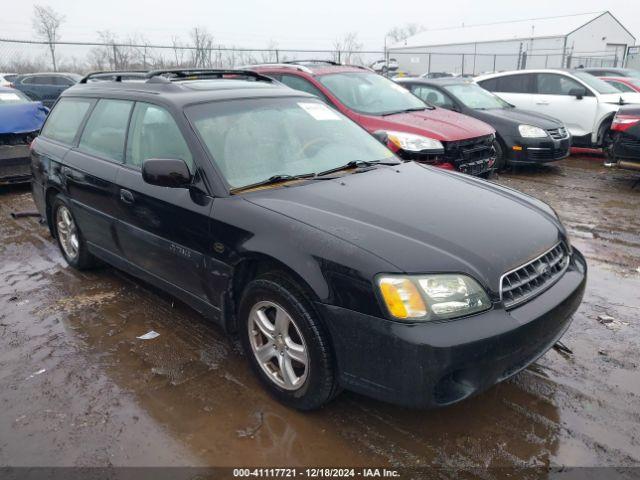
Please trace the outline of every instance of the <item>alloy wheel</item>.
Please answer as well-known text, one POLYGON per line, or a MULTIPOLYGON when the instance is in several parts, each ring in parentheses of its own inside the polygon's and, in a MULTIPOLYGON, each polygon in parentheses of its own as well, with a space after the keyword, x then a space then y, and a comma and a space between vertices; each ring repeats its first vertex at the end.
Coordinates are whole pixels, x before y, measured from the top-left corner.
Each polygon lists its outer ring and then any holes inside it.
POLYGON ((254 305, 250 312, 248 320, 248 326, 250 345, 255 358, 262 370, 272 382, 281 388, 288 390, 296 390, 302 387, 308 375, 309 367, 309 353, 303 337, 295 321, 287 311, 278 304, 268 301, 260 301, 254 305))
POLYGON ((56 212, 56 227, 59 240, 63 250, 69 260, 74 260, 77 258, 79 251, 79 240, 77 227, 69 209, 65 205, 60 205, 56 212))

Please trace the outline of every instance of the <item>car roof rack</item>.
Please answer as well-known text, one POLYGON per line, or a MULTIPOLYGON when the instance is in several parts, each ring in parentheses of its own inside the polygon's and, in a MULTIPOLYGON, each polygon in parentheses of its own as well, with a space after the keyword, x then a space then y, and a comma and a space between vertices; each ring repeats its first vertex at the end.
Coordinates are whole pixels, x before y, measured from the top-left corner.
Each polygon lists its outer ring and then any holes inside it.
POLYGON ((285 62, 286 64, 295 65, 314 65, 318 64, 320 65, 324 64, 325 65, 336 66, 349 67, 361 69, 370 71, 374 71, 369 67, 360 65, 350 64, 345 64, 337 62, 331 60, 309 59, 311 60, 297 60, 293 61, 285 62))
POLYGON ((273 83, 274 79, 251 70, 243 69, 215 69, 189 68, 187 69, 173 69, 153 70, 146 73, 146 76, 149 80, 156 79, 169 82, 176 81, 210 79, 221 79, 227 76, 241 76, 251 78, 256 81, 261 81, 273 83))
POLYGON ((298 65, 311 64, 324 64, 336 66, 342 66, 343 64, 332 60, 314 59, 305 59, 301 60, 295 60, 283 62, 286 64, 298 65))
POLYGON ((81 79, 79 83, 85 84, 93 80, 110 80, 116 82, 123 82, 123 80, 140 80, 149 83, 169 83, 175 81, 181 81, 209 79, 220 79, 231 76, 238 76, 252 79, 258 81, 273 83, 274 79, 250 70, 242 69, 215 69, 193 68, 175 68, 177 69, 141 70, 113 71, 103 71, 91 72, 81 79))
POLYGON ((273 62, 275 63, 263 62, 265 63, 246 65, 238 68, 245 69, 249 69, 259 67, 266 67, 285 68, 289 68, 294 69, 308 73, 313 73, 310 69, 302 65, 293 64, 287 62, 281 63, 273 62))
POLYGON ((97 71, 91 72, 83 77, 78 83, 85 84, 92 80, 109 80, 117 82, 122 82, 124 76, 125 80, 133 78, 137 78, 144 79, 148 71, 146 70, 123 70, 121 71, 97 71))

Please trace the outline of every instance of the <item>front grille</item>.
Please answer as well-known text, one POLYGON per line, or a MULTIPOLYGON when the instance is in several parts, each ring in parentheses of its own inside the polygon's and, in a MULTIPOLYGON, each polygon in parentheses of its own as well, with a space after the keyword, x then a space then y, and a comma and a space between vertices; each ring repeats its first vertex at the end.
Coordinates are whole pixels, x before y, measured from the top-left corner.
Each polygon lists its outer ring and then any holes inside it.
POLYGON ((8 133, 0 134, 0 146, 5 145, 15 146, 16 145, 29 145, 33 139, 37 136, 37 131, 33 131, 35 132, 21 133, 20 134, 8 133))
POLYGON ((566 139, 568 137, 568 133, 565 127, 559 127, 561 128, 552 129, 548 129, 547 131, 548 133, 553 139, 558 140, 566 139))
POLYGON ((538 295, 550 287, 562 276, 569 264, 570 257, 568 249, 564 243, 560 243, 542 255, 522 266, 503 275, 501 281, 501 298, 506 308, 511 308, 525 302, 538 295))
POLYGON ((487 160, 494 156, 493 143, 493 135, 492 135, 457 141, 443 142, 444 150, 444 160, 456 165, 473 163, 479 161, 487 160))
POLYGON ((527 154, 530 160, 537 160, 541 161, 556 160, 564 158, 568 155, 568 148, 560 148, 558 149, 543 149, 539 150, 531 149, 527 149, 527 154))

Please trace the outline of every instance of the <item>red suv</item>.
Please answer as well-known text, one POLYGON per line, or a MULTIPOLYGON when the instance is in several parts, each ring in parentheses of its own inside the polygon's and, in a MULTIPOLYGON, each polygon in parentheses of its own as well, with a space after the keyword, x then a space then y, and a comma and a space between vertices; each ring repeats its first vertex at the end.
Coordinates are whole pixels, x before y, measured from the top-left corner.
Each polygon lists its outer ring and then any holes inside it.
POLYGON ((464 115, 428 105, 402 87, 365 67, 347 66, 325 61, 306 61, 286 63, 254 65, 249 68, 279 81, 292 88, 313 94, 352 119, 384 142, 403 159, 417 161, 480 176, 487 176, 492 172, 495 159, 494 142, 494 129, 483 122, 464 115))

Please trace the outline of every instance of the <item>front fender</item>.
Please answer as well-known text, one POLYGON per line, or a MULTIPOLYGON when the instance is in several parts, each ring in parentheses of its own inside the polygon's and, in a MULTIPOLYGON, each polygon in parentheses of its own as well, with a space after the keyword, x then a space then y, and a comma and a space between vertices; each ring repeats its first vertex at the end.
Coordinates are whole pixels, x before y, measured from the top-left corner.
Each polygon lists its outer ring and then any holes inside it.
POLYGON ((227 262, 233 266, 251 258, 271 259, 274 263, 282 265, 305 283, 304 287, 311 291, 317 301, 380 316, 381 312, 373 290, 373 279, 377 273, 398 271, 396 267, 353 244, 305 223, 247 201, 241 197, 217 198, 213 205, 214 236, 226 251, 227 262))

